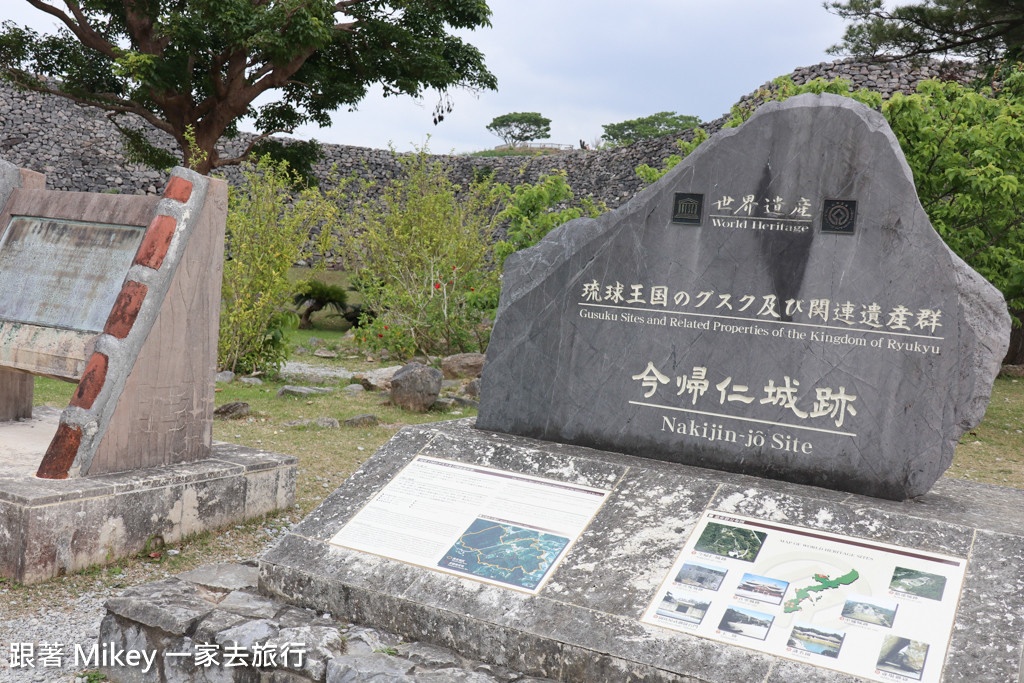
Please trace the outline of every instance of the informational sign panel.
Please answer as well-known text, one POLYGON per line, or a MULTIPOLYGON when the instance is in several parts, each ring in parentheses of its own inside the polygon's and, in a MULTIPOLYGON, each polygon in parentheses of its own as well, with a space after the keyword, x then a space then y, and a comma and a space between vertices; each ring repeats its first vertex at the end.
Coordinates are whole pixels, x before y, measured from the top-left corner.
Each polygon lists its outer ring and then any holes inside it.
POLYGON ((0 319, 23 323, 93 332, 101 331, 120 290, 145 231, 139 227, 21 216, 13 216, 0 240, 0 319))
POLYGON ((417 456, 333 537, 330 543, 428 568, 536 594, 603 503, 610 491, 442 459, 417 456))
POLYGON ((967 560, 732 514, 705 512, 643 617, 644 622, 878 681, 939 682, 966 568, 967 560))

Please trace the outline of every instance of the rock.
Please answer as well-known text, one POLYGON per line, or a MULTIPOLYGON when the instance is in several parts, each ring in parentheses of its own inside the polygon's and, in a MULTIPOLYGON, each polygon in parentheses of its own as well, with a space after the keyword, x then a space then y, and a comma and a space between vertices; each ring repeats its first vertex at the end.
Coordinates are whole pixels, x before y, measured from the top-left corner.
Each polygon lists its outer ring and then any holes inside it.
POLYGON ((453 398, 453 400, 456 406, 461 407, 477 409, 479 405, 478 401, 473 400, 462 397, 457 396, 453 398))
POLYGON ((224 404, 218 407, 214 411, 214 418, 219 419, 238 419, 247 416, 251 414, 251 408, 249 403, 237 401, 224 404))
POLYGON ((305 397, 334 392, 334 387, 313 387, 305 386, 285 385, 278 390, 277 395, 279 397, 295 396, 298 397, 305 397))
POLYGON ((379 417, 373 414, 363 414, 344 420, 343 425, 346 427, 374 427, 380 424, 379 417))
POLYGON ((1006 376, 1019 378, 1024 377, 1024 365, 1011 365, 1007 364, 1002 366, 1001 370, 1001 374, 1006 376))
POLYGON ((338 357, 337 353, 331 350, 324 348, 319 348, 314 351, 313 355, 317 357, 324 358, 333 359, 338 357))
POLYGON ((506 260, 500 306, 488 350, 478 428, 900 500, 925 494, 950 464, 960 435, 981 420, 1009 338, 1009 320, 1003 295, 948 249, 929 222, 896 138, 881 114, 846 97, 809 94, 763 105, 743 126, 721 131, 632 202, 597 219, 578 218, 506 260))
POLYGON ((456 404, 454 398, 440 397, 435 400, 430 409, 438 411, 447 411, 455 408, 456 404))
POLYGON ((480 394, 480 388, 481 382, 480 378, 476 378, 469 382, 465 387, 465 391, 466 395, 475 398, 479 398, 480 394))
POLYGON ((480 376, 485 359, 485 355, 478 353, 462 353, 449 356, 442 360, 442 369, 445 378, 449 379, 470 378, 475 378, 480 376))
POLYGON ((244 621, 219 633, 215 640, 220 646, 235 645, 251 651, 254 644, 267 642, 278 635, 279 630, 268 618, 244 621))
POLYGON ((239 379, 241 383, 252 386, 259 386, 263 384, 262 380, 257 377, 244 377, 239 379))
POLYGON ((281 606, 269 599, 244 590, 235 590, 230 593, 218 603, 218 609, 226 611, 252 619, 273 619, 276 615, 281 606))
POLYGON ((391 403, 403 409, 418 412, 426 412, 436 401, 441 388, 442 374, 439 370, 417 363, 409 363, 394 374, 391 381, 391 403))
POLYGON ((196 586, 176 578, 172 578, 161 581, 127 589, 120 597, 111 598, 104 604, 109 614, 156 628, 173 635, 180 635, 190 631, 197 622, 215 609, 216 603, 205 598, 196 586))
POLYGON ((354 394, 365 392, 367 390, 360 384, 349 384, 342 389, 343 393, 354 394))
POLYGON ((280 371, 280 375, 285 381, 307 382, 342 381, 346 382, 354 378, 354 373, 341 367, 333 366, 318 365, 299 361, 288 361, 280 371))
POLYGON ((231 383, 236 377, 235 373, 231 371, 226 370, 216 373, 215 378, 215 383, 231 383))
POLYGON ((313 426, 325 429, 338 428, 340 425, 337 419, 325 417, 314 419, 303 419, 288 421, 281 423, 283 427, 306 427, 313 426))
POLYGON ((415 679, 407 675, 415 668, 409 662, 395 658, 383 653, 376 653, 362 656, 343 656, 330 660, 327 666, 326 683, 414 683, 415 679))
POLYGON ((302 356, 307 355, 311 352, 303 346, 297 346, 292 350, 291 355, 296 356, 302 356))
POLYGON ((301 665, 295 656, 282 658, 284 669, 306 677, 314 681, 325 680, 328 664, 345 652, 346 644, 338 628, 330 626, 303 625, 299 627, 281 629, 277 636, 267 641, 267 645, 276 647, 279 652, 289 647, 295 648, 295 644, 301 644, 304 650, 301 665))
POLYGON ((391 366, 377 369, 355 374, 355 377, 362 385, 365 389, 370 390, 386 391, 390 389, 392 377, 400 370, 402 366, 391 366))
POLYGON ((258 585, 259 567, 232 563, 225 563, 216 565, 207 565, 178 575, 179 579, 212 589, 234 591, 249 588, 254 588, 258 585))
POLYGON ((325 340, 315 337, 311 336, 307 341, 307 345, 311 348, 316 349, 326 344, 325 340))

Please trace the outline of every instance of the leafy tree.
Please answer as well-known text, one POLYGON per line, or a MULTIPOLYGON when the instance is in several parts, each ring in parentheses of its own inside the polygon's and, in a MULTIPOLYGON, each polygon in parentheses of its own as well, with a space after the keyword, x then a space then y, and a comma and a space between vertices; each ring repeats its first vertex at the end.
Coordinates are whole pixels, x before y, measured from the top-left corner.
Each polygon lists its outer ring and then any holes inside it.
POLYGON ((694 128, 702 123, 698 117, 687 115, 682 115, 672 112, 660 112, 647 116, 612 124, 602 125, 604 131, 602 138, 609 144, 616 146, 625 146, 640 141, 659 137, 672 133, 680 132, 694 128))
POLYGON ((956 55, 976 60, 983 65, 994 66, 1001 60, 1018 61, 1024 58, 1024 5, 1018 0, 918 0, 914 3, 883 7, 883 0, 830 0, 824 3, 828 10, 854 23, 847 26, 842 43, 829 49, 832 53, 847 52, 863 57, 885 55, 911 58, 938 55, 956 55))
MULTIPOLYGON (((605 206, 584 199, 580 207, 554 208, 574 198, 562 171, 542 176, 536 184, 524 184, 512 189, 505 184, 493 183, 488 173, 481 173, 469 187, 456 186, 445 174, 443 164, 429 157, 425 149, 402 160, 404 175, 384 186, 375 200, 366 195, 344 216, 346 261, 365 306, 357 339, 361 345, 374 349, 384 348, 405 358, 417 352, 439 355, 486 349, 498 300, 502 266, 508 254, 532 245, 557 226, 581 215, 596 216, 605 206), (507 223, 507 238, 496 242, 499 227, 507 223)), ((373 189, 373 183, 364 183, 364 193, 373 189)))
POLYGON ((519 143, 540 139, 550 138, 550 126, 551 120, 536 112, 515 112, 496 117, 486 126, 487 130, 499 137, 510 147, 514 147, 519 143))
POLYGON ((933 225, 953 251, 1002 291, 1012 311, 1024 308, 1024 69, 1019 65, 1007 73, 1000 88, 977 91, 954 82, 922 81, 915 95, 894 95, 883 107, 883 112, 900 142, 912 170, 920 199, 933 225))
POLYGON ((154 148, 124 116, 133 113, 174 138, 186 163, 201 172, 246 160, 251 147, 235 157, 221 158, 214 146, 221 137, 235 134, 238 117, 253 115, 258 133, 253 144, 276 132, 289 132, 302 123, 330 124, 330 113, 342 107, 356 107, 372 84, 382 84, 385 95, 419 95, 427 88, 442 92, 434 122, 452 107, 447 92, 456 87, 495 89, 497 80, 485 67, 481 52, 448 31, 489 25, 490 10, 484 0, 116 0, 24 0, 64 23, 57 35, 44 35, 6 21, 0 29, 0 76, 31 90, 59 95, 108 112, 135 158, 167 164, 167 153, 154 148), (256 107, 255 100, 266 92, 278 95, 274 101, 256 107), (183 136, 190 125, 194 131, 194 145, 183 136), (202 163, 192 163, 200 151, 207 155, 202 163))

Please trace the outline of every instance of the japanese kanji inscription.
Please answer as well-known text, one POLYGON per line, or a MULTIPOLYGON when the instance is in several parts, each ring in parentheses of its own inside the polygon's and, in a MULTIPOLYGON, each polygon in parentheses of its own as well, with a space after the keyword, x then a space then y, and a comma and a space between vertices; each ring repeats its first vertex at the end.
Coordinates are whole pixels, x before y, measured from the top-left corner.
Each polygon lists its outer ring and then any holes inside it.
POLYGON ((926 492, 949 465, 959 436, 981 418, 1008 339, 1009 323, 1001 294, 944 246, 917 200, 912 178, 896 140, 879 114, 845 98, 809 95, 765 106, 743 126, 717 134, 656 184, 623 207, 599 218, 573 221, 506 263, 504 290, 485 367, 477 427, 903 500, 926 492))

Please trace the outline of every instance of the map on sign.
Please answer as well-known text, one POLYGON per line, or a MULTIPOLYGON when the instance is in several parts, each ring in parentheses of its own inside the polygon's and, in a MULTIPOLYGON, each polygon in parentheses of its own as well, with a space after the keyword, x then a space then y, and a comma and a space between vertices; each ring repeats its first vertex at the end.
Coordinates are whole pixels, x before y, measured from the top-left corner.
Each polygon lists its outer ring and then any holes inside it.
POLYGON ((646 623, 843 672, 873 681, 940 681, 967 560, 735 514, 708 511, 700 519, 643 616, 646 623))
POLYGON ((460 572, 466 573, 523 588, 532 589, 539 585, 545 574, 569 542, 569 538, 496 521, 477 518, 439 562, 437 566, 460 572))
POLYGON ((814 583, 809 586, 796 589, 795 597, 785 602, 784 612, 789 613, 800 611, 802 603, 809 599, 820 599, 821 592, 852 584, 860 577, 856 569, 851 569, 849 572, 833 580, 827 574, 817 573, 812 577, 814 583))

